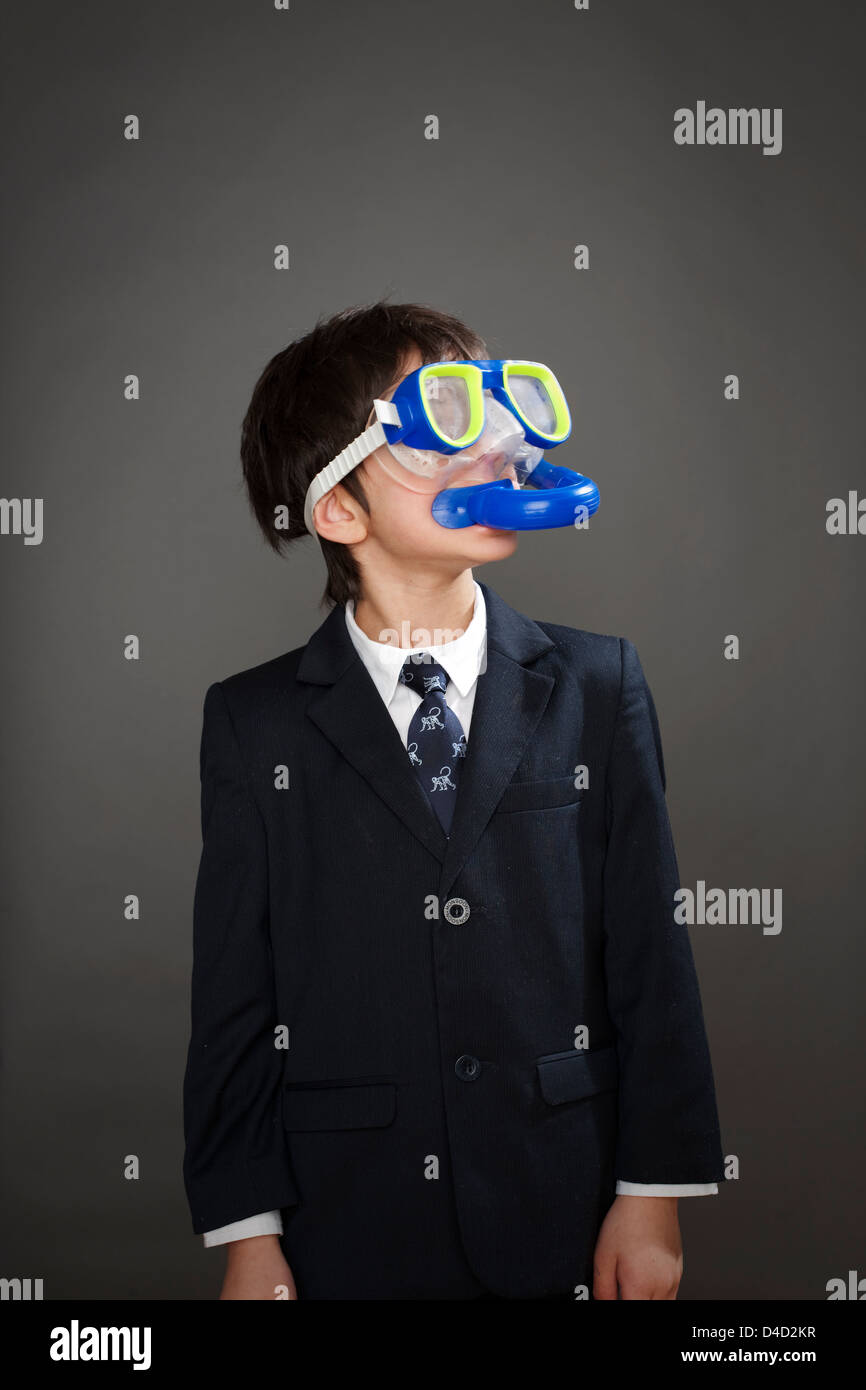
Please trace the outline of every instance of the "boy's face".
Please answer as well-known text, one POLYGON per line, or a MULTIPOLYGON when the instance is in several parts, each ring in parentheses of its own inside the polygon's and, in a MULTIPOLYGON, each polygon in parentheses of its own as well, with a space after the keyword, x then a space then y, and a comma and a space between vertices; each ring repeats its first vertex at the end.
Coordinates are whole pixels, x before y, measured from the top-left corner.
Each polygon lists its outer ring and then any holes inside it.
MULTIPOLYGON (((379 461, 377 455, 388 447, 383 445, 357 468, 370 509, 369 514, 338 485, 316 508, 316 524, 320 533, 330 539, 350 545, 362 572, 365 566, 386 561, 401 568, 404 564, 417 574, 421 569, 450 577, 474 566, 506 558, 518 547, 518 533, 477 525, 456 529, 443 527, 433 518, 431 509, 435 494, 413 491, 396 480, 379 461)), ((498 474, 480 452, 477 467, 469 465, 451 485, 462 487, 492 481, 498 474)), ((425 364, 416 348, 389 389, 394 389, 404 377, 425 364)))

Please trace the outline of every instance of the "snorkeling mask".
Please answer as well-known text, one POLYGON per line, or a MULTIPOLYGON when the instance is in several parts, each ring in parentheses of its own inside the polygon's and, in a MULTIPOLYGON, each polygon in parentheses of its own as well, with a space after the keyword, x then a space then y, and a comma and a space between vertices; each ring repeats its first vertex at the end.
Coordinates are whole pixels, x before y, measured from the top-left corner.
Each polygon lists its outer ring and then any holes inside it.
POLYGON ((543 451, 563 443, 571 433, 571 420, 564 394, 553 372, 541 363, 522 360, 447 360, 425 365, 405 377, 386 399, 375 399, 366 430, 314 477, 307 491, 304 516, 307 529, 316 535, 313 513, 318 501, 371 453, 391 477, 411 491, 430 495, 432 516, 442 527, 459 528, 477 524, 505 530, 540 529, 574 524, 579 509, 592 515, 599 505, 599 489, 588 477, 545 461, 543 451))

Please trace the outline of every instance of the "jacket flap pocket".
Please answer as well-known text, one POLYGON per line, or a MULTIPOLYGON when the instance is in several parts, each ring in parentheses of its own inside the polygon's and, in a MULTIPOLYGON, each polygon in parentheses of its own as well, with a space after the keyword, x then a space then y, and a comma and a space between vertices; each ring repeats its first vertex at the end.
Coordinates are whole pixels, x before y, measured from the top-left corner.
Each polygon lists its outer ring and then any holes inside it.
POLYGON ((549 809, 579 804, 584 790, 575 788, 573 774, 563 777, 523 782, 512 782, 506 787, 496 808, 497 813, 525 810, 536 810, 549 809))
POLYGON ((538 1060, 537 1069, 542 1092, 545 1100, 552 1105, 584 1098, 617 1087, 618 1067, 615 1044, 588 1051, 575 1050, 551 1055, 538 1060))
POLYGON ((288 1083, 283 1089, 282 1102, 283 1123, 285 1128, 293 1131, 357 1129, 390 1125, 394 1118, 396 1107, 396 1084, 383 1082, 372 1084, 309 1085, 288 1083))

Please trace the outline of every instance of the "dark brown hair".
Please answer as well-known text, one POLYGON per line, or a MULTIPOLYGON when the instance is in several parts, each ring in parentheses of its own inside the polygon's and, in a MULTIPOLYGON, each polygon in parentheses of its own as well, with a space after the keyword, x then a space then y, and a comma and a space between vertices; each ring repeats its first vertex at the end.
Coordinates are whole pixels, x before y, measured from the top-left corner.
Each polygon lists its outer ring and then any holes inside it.
MULTIPOLYGON (((315 474, 365 429, 373 400, 401 374, 403 362, 416 346, 424 361, 486 357, 486 344, 457 318, 421 304, 389 304, 381 300, 371 305, 348 308, 322 321, 271 359, 257 380, 241 429, 241 465, 252 511, 268 543, 278 553, 307 534, 303 518, 305 493, 315 474), (279 507, 288 510, 288 522, 279 529, 276 524, 279 507)), ((337 605, 360 596, 360 572, 348 546, 319 537, 329 576, 323 599, 337 605)), ((370 510, 356 470, 341 483, 366 511, 370 510)))

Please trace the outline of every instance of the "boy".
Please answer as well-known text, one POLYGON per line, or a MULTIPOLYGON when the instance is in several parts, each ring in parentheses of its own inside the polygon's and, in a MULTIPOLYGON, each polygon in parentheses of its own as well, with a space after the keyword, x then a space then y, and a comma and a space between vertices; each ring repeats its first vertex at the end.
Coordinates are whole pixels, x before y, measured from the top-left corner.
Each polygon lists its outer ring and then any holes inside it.
POLYGON ((195 1232, 229 1249, 223 1299, 675 1298, 682 1268, 677 1198, 716 1191, 724 1172, 711 1068, 690 942, 673 918, 678 872, 664 798, 665 776, 655 706, 630 641, 528 619, 474 579, 471 569, 514 553, 517 531, 476 524, 444 525, 433 514, 494 480, 519 481, 532 429, 484 397, 484 434, 456 455, 370 441, 371 421, 402 384, 405 396, 425 363, 486 362, 486 346, 456 319, 421 306, 380 304, 335 315, 274 358, 257 382, 242 432, 242 462, 252 509, 274 549, 314 530, 326 561, 331 612, 306 646, 209 687, 205 700, 201 756, 203 848, 195 899, 192 1029, 185 1081, 185 1180, 195 1232))

